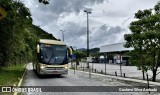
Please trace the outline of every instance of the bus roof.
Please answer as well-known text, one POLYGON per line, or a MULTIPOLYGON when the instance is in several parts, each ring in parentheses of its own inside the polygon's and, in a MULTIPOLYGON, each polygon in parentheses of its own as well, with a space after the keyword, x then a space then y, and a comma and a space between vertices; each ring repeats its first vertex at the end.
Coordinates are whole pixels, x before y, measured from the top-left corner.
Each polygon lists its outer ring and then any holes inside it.
POLYGON ((52 44, 61 45, 65 45, 65 43, 61 41, 54 40, 44 39, 40 39, 39 43, 40 42, 41 43, 48 44, 52 44))

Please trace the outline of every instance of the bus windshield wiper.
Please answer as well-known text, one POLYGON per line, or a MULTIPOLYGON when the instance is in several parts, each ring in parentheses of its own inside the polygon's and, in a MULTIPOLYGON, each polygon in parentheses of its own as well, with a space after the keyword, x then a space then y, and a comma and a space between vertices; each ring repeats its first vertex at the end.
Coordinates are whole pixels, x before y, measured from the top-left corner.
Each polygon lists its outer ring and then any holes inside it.
POLYGON ((48 62, 47 63, 48 65, 49 63, 54 56, 54 51, 48 62))

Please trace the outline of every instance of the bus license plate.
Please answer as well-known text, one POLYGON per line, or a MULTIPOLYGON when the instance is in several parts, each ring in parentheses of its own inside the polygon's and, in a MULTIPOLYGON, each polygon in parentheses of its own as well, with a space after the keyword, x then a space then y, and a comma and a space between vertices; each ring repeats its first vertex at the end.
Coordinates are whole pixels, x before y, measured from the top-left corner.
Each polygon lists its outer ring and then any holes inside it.
POLYGON ((59 74, 59 72, 55 71, 53 71, 53 74, 59 74))

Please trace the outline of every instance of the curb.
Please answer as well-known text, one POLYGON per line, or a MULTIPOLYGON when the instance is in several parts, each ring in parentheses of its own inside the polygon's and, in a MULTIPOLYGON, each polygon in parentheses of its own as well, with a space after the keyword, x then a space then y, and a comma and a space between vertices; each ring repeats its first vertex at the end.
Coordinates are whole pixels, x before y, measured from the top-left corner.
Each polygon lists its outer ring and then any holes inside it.
MULTIPOLYGON (((27 69, 26 68, 27 64, 26 63, 24 72, 20 80, 19 81, 18 85, 16 86, 21 86, 22 82, 24 78, 24 76, 26 72, 27 69)), ((17 95, 18 93, 19 92, 14 92, 14 94, 12 95, 17 95)))
MULTIPOLYGON (((126 78, 117 76, 105 75, 94 73, 90 73, 92 74, 100 76, 104 76, 105 77, 117 79, 126 81, 130 81, 135 82, 147 84, 147 81, 143 80, 136 79, 126 78)), ((160 83, 159 82, 155 82, 149 81, 149 84, 157 86, 160 86, 160 83)), ((86 73, 88 74, 88 72, 76 70, 76 71, 86 73)))

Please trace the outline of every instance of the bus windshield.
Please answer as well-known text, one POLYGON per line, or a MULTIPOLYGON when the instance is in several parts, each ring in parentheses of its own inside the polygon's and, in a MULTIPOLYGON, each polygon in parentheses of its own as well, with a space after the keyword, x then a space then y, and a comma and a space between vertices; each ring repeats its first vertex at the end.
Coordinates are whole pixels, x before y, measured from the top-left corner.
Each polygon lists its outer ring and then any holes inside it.
POLYGON ((64 45, 55 45, 41 44, 40 47, 40 54, 42 62, 46 64, 58 65, 62 64, 66 64, 67 62, 67 47, 64 45))

